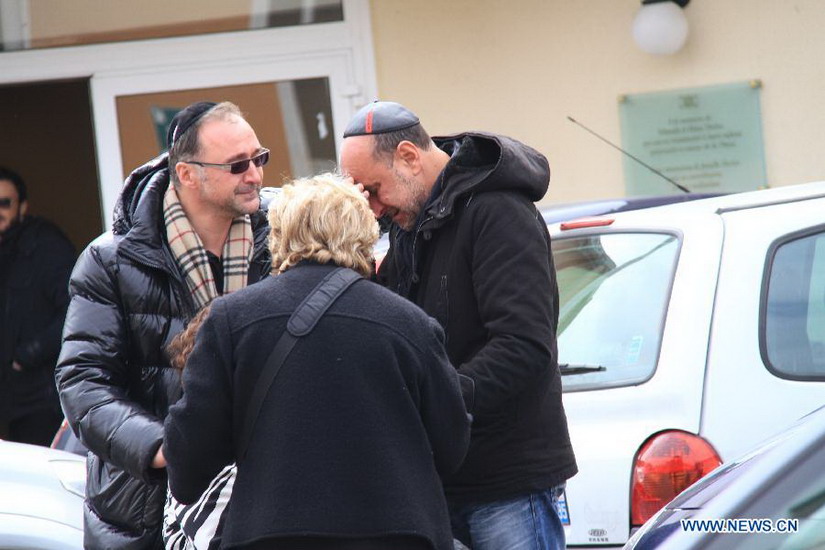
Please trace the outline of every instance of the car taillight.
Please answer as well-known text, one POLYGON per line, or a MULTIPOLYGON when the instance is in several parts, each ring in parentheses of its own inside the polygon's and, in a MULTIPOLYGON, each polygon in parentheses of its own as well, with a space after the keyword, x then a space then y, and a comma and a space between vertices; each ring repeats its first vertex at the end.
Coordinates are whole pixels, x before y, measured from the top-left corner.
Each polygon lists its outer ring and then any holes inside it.
POLYGON ((639 450, 634 461, 631 490, 631 527, 640 526, 677 495, 721 464, 721 459, 711 445, 701 437, 687 432, 677 431, 666 431, 651 437, 639 450))

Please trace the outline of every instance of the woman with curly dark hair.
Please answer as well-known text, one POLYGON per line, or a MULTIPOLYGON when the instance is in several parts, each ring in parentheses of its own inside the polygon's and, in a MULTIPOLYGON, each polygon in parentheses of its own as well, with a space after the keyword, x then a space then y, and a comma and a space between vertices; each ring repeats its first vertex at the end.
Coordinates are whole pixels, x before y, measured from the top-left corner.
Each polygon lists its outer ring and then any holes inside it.
MULTIPOLYGON (((213 480, 196 502, 186 505, 177 502, 168 491, 164 511, 162 535, 165 550, 194 550, 199 549, 212 550, 220 547, 222 531, 225 519, 226 507, 231 496, 237 468, 232 464, 223 469, 213 480)), ((186 361, 194 348, 196 338, 200 327, 208 315, 211 308, 211 303, 205 306, 194 316, 185 329, 177 334, 167 347, 170 364, 181 371, 185 368, 186 361)))

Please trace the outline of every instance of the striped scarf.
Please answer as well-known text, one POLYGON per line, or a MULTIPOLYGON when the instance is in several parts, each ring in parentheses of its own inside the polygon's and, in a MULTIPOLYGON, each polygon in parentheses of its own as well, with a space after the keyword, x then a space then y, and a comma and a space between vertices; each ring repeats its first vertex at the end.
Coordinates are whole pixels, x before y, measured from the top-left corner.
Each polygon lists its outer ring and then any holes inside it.
MULTIPOLYGON (((184 211, 174 187, 170 183, 164 196, 163 205, 163 212, 168 242, 173 255, 186 280, 191 295, 198 309, 206 305, 219 295, 206 251, 200 238, 194 230, 184 211)), ((253 253, 253 241, 251 224, 249 216, 245 215, 233 219, 223 251, 222 258, 224 276, 223 295, 238 290, 246 286, 250 261, 253 253)))

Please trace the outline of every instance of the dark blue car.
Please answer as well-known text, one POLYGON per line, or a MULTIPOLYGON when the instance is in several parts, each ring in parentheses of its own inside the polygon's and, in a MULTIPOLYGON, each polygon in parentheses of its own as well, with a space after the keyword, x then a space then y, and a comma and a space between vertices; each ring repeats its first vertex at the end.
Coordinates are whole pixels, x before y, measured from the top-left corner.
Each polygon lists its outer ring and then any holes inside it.
POLYGON ((625 550, 678 549, 714 550, 825 549, 825 406, 809 414, 788 429, 772 438, 741 458, 724 464, 679 495, 641 527, 624 546, 625 550))

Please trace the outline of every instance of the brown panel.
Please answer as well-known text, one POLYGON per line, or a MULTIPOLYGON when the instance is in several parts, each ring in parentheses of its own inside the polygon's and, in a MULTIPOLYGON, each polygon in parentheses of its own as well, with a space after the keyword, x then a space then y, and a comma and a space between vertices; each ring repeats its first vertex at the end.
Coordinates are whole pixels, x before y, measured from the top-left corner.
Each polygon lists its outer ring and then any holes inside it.
POLYGON ((30 48, 42 48, 208 34, 212 33, 250 30, 254 12, 255 26, 276 27, 343 21, 343 10, 341 0, 271 2, 263 13, 258 9, 253 10, 253 2, 249 0, 143 0, 135 3, 122 0, 38 0, 29 2, 29 16, 30 48))
POLYGON ((30 48, 40 48, 88 44, 159 38, 245 30, 249 29, 249 15, 241 17, 224 18, 163 25, 157 25, 92 33, 39 38, 32 38, 30 48))
POLYGON ((123 173, 127 174, 140 165, 159 154, 163 150, 158 142, 151 113, 151 106, 180 109, 195 101, 231 101, 239 106, 254 129, 261 144, 271 150, 270 160, 264 170, 264 186, 279 186, 291 177, 290 161, 282 116, 275 83, 258 84, 123 96, 117 98, 116 103, 123 163, 123 173))

